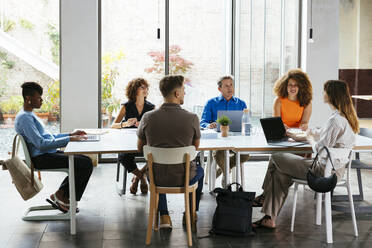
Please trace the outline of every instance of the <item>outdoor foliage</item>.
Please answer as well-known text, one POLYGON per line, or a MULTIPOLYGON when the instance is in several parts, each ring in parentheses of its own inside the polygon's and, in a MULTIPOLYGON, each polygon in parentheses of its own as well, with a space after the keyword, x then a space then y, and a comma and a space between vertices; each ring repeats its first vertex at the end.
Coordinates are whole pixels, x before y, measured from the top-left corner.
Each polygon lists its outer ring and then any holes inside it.
POLYGON ((118 66, 121 61, 126 57, 121 49, 118 53, 109 53, 105 54, 102 58, 102 106, 110 115, 114 112, 118 110, 120 106, 120 100, 112 95, 112 91, 115 85, 118 74, 118 66))
POLYGON ((12 69, 14 67, 15 63, 14 61, 8 59, 7 55, 8 54, 4 52, 0 52, 0 62, 1 66, 5 69, 12 69))
POLYGON ((30 30, 30 31, 34 29, 35 25, 26 19, 22 18, 19 19, 19 24, 25 29, 30 30))
POLYGON ((231 124, 231 122, 230 118, 224 115, 220 116, 217 120, 217 124, 218 123, 222 126, 229 126, 227 125, 231 124))
POLYGON ((51 81, 48 85, 47 87, 48 89, 43 97, 43 103, 40 109, 35 110, 35 112, 44 113, 49 113, 57 119, 59 119, 60 114, 59 110, 60 106, 60 87, 58 79, 57 81, 51 81))
POLYGON ((2 112, 2 113, 9 114, 15 114, 22 108, 23 104, 23 100, 22 96, 17 95, 15 96, 11 96, 6 100, 5 100, 0 103, 0 108, 2 112))
POLYGON ((59 41, 60 37, 59 36, 59 32, 55 25, 48 23, 48 30, 46 33, 48 34, 49 38, 52 43, 51 50, 53 62, 58 65, 59 65, 59 41))
MULTIPOLYGON (((0 78, 0 98, 6 94, 6 91, 8 86, 6 80, 6 78, 2 75, 0 78)), ((1 71, 0 73, 3 74, 1 71)))
MULTIPOLYGON (((169 74, 173 75, 175 74, 179 74, 183 75, 191 69, 193 65, 193 63, 181 57, 179 53, 180 53, 181 49, 178 45, 172 45, 169 49, 169 74)), ((148 54, 152 59, 154 63, 153 66, 145 69, 145 72, 149 73, 153 73, 161 75, 164 75, 165 61, 165 52, 163 51, 150 51, 148 54)), ((190 83, 190 80, 187 78, 185 78, 185 83, 190 83)))
POLYGON ((4 16, 3 21, 5 23, 1 23, 0 21, 0 23, 2 27, 4 32, 9 32, 14 29, 16 25, 15 21, 9 19, 5 17, 4 16))

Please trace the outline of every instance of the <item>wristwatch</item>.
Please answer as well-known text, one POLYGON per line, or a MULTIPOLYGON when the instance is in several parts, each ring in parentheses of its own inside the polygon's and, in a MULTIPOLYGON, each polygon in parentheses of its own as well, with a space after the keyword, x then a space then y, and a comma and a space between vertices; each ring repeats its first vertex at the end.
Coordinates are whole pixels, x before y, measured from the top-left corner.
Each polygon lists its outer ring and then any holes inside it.
POLYGON ((123 128, 123 123, 125 122, 121 122, 121 128, 123 128))

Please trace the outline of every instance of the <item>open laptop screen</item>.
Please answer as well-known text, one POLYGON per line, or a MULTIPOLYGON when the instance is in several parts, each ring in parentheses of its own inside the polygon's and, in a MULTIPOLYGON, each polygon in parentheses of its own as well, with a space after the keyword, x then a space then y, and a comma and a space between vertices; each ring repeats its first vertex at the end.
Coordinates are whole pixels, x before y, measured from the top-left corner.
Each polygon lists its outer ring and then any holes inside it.
MULTIPOLYGON (((231 121, 231 125, 230 123, 229 128, 230 132, 241 132, 242 125, 241 123, 243 112, 242 110, 229 110, 223 111, 225 110, 219 110, 217 113, 217 118, 221 117, 222 115, 227 116, 231 121)), ((220 126, 221 125, 217 124, 217 131, 220 132, 220 126)))
POLYGON ((262 127, 267 141, 271 141, 280 140, 284 138, 286 133, 286 131, 283 123, 281 117, 270 117, 268 118, 264 118, 260 119, 261 125, 262 127))

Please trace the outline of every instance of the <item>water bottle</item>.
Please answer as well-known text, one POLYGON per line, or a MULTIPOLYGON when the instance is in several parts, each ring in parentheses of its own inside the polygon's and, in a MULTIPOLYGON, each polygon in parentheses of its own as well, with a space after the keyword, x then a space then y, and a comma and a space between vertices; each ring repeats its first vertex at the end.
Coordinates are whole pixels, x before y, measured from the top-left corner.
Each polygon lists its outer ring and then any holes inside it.
POLYGON ((242 136, 250 136, 251 134, 251 126, 249 110, 248 109, 244 109, 242 119, 242 127, 241 132, 242 136))

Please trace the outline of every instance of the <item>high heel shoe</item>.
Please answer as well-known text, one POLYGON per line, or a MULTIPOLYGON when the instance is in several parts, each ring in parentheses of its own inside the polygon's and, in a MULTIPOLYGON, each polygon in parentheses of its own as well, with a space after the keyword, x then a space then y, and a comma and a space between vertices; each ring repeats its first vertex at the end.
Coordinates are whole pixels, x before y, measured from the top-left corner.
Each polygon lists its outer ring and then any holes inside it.
POLYGON ((133 176, 132 183, 132 184, 130 188, 130 193, 135 195, 137 193, 139 180, 140 180, 136 175, 134 178, 133 176))

